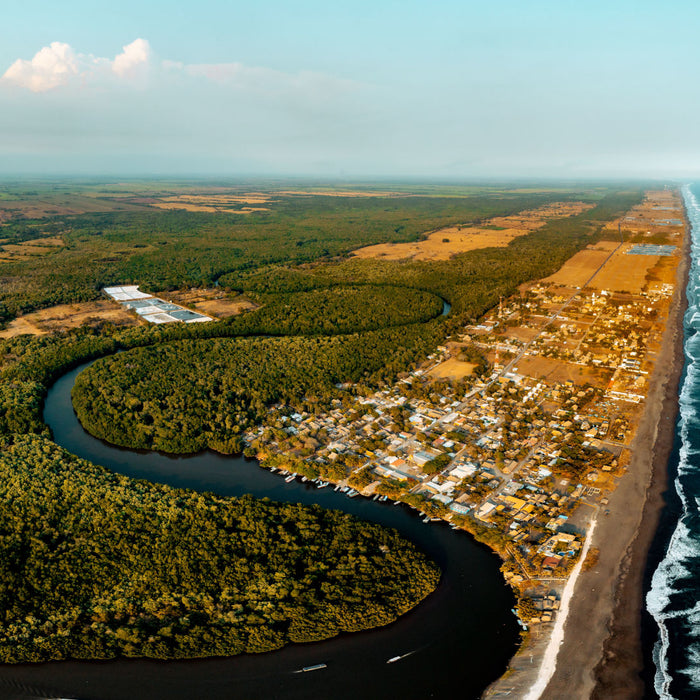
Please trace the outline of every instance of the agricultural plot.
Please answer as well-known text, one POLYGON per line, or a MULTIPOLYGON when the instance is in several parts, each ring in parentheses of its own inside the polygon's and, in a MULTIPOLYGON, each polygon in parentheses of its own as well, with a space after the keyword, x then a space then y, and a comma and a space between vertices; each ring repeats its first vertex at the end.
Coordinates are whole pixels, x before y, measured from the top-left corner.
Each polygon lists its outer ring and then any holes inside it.
POLYGON ((676 250, 675 246, 640 245, 625 243, 618 250, 618 244, 612 241, 602 241, 576 254, 555 273, 544 281, 568 287, 580 287, 587 286, 593 289, 625 292, 637 294, 646 289, 650 278, 650 273, 659 263, 661 257, 667 257, 676 250))
POLYGON ((592 205, 579 202, 556 202, 536 209, 522 212, 516 215, 489 219, 487 224, 480 226, 454 226, 440 229, 430 234, 426 239, 409 243, 381 244, 360 248, 352 253, 359 258, 378 258, 386 260, 397 260, 410 258, 423 261, 436 260, 446 260, 454 255, 482 248, 495 247, 505 247, 514 239, 542 227, 546 223, 553 219, 569 217, 590 209, 592 205))
POLYGON ((120 326, 132 326, 137 324, 138 320, 125 309, 105 300, 101 301, 59 305, 27 314, 12 320, 4 330, 0 330, 0 338, 9 338, 25 334, 32 335, 43 335, 50 332, 70 330, 94 321, 105 321, 120 326))
POLYGON ((542 281, 567 287, 582 287, 601 266, 617 247, 618 243, 611 241, 601 241, 587 247, 570 258, 557 272, 542 281))

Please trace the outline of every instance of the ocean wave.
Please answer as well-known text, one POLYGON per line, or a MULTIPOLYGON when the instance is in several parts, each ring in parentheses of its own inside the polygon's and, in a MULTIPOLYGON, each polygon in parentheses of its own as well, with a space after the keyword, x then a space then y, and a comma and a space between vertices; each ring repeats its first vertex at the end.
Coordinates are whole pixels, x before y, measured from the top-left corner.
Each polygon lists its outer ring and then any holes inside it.
POLYGON ((656 669, 653 688, 662 700, 672 700, 671 683, 682 674, 694 691, 700 689, 700 609, 697 570, 700 559, 700 495, 698 491, 700 467, 700 348, 700 296, 700 203, 696 194, 698 186, 683 185, 682 194, 691 228, 691 258, 690 277, 686 292, 688 308, 684 318, 686 372, 679 395, 678 434, 681 442, 677 473, 673 484, 682 504, 679 520, 669 542, 665 555, 652 576, 651 587, 646 596, 646 608, 657 623, 658 637, 653 650, 653 658, 656 669), (674 664, 679 656, 683 658, 682 668, 672 669, 669 651, 679 634, 679 625, 683 627, 684 648, 682 654, 673 654, 674 664))
POLYGON ((700 643, 690 645, 686 650, 687 663, 685 667, 679 669, 679 672, 686 676, 690 687, 695 690, 700 690, 700 643))
POLYGON ((669 611, 672 595, 678 591, 673 584, 686 578, 691 574, 688 568, 683 566, 683 562, 696 558, 700 552, 699 543, 691 538, 690 530, 681 518, 672 536, 665 556, 653 574, 651 587, 646 597, 646 607, 650 614, 658 621, 674 616, 675 611, 669 611))
MULTIPOLYGON (((669 691, 674 678, 671 672, 668 653, 671 645, 670 625, 674 620, 686 618, 690 615, 700 615, 700 603, 689 608, 683 607, 674 608, 675 597, 682 593, 678 588, 679 583, 691 577, 690 571, 682 562, 697 558, 700 547, 700 543, 693 540, 685 523, 681 519, 672 537, 665 558, 659 565, 653 575, 651 588, 646 597, 646 607, 656 622, 659 634, 652 653, 656 671, 654 681, 654 689, 661 700, 675 700, 669 691)), ((694 663, 688 660, 688 669, 694 663)))

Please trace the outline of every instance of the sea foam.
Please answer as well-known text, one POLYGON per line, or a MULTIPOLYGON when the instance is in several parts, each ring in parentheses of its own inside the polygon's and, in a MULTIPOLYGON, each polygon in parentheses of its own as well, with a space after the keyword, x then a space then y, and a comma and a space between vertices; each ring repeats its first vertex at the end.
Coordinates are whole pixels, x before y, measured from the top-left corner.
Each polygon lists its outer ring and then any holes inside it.
POLYGON ((653 657, 656 668, 654 684, 656 693, 663 700, 697 696, 700 676, 700 605, 698 601, 700 584, 700 332, 700 206, 697 195, 690 186, 684 186, 682 192, 691 228, 691 264, 687 289, 688 309, 684 318, 684 349, 686 360, 685 375, 679 397, 679 416, 677 429, 680 440, 676 477, 673 484, 681 503, 680 517, 669 542, 665 555, 652 576, 651 587, 646 597, 646 607, 657 623, 658 636, 653 649, 653 657))

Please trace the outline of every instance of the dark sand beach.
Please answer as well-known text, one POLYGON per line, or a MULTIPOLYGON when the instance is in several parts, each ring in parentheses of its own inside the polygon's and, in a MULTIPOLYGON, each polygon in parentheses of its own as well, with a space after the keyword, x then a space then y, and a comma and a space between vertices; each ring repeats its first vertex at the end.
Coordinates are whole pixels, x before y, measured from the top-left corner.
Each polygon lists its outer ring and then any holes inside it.
POLYGON ((609 516, 602 514, 598 517, 593 544, 601 549, 598 564, 592 569, 581 573, 570 609, 554 676, 541 697, 546 700, 569 698, 640 698, 644 692, 642 679, 641 614, 643 603, 643 575, 647 557, 664 503, 662 495, 667 485, 667 463, 673 445, 678 404, 678 386, 684 363, 683 346, 683 316, 686 306, 685 292, 689 265, 689 232, 686 231, 683 256, 678 268, 676 289, 672 300, 662 343, 651 379, 645 410, 637 431, 627 472, 610 498, 609 516))

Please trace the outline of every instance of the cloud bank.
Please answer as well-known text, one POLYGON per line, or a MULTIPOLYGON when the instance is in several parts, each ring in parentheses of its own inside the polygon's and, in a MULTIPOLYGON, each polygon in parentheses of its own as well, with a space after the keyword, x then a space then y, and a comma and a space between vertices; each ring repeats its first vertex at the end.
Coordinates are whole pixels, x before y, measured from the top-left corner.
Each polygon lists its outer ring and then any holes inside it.
POLYGON ((17 59, 6 71, 2 78, 5 82, 11 83, 35 92, 43 92, 66 85, 71 78, 79 74, 78 61, 74 51, 67 43, 53 42, 48 46, 43 48, 30 60, 17 59))
POLYGON ((207 64, 188 64, 171 60, 155 60, 149 42, 142 38, 137 38, 112 59, 80 53, 66 43, 54 42, 38 51, 31 60, 17 59, 0 78, 0 86, 11 86, 37 93, 42 93, 78 85, 84 88, 108 86, 113 83, 143 85, 144 76, 149 77, 154 85, 165 84, 175 78, 181 80, 261 94, 273 94, 294 93, 323 95, 327 97, 353 91, 359 86, 352 81, 339 79, 319 72, 305 71, 289 73, 264 67, 247 66, 238 62, 207 64))
POLYGON ((123 51, 112 60, 91 55, 78 53, 68 44, 56 41, 38 51, 31 60, 18 59, 6 70, 1 79, 3 83, 12 85, 38 93, 46 92, 67 86, 76 81, 83 84, 107 79, 111 76, 125 81, 137 77, 149 64, 151 52, 148 41, 138 38, 124 47, 123 51))

